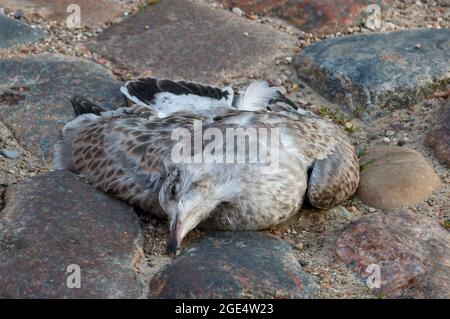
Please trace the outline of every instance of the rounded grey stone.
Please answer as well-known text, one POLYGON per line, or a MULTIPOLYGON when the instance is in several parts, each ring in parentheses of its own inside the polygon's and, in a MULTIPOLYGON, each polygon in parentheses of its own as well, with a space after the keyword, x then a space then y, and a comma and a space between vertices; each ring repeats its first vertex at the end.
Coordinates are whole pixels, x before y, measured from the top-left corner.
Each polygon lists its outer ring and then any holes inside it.
POLYGON ((64 171, 58 171, 23 181, 17 185, 9 188, 6 194, 6 207, 0 213, 0 298, 137 298, 142 296, 144 285, 134 269, 142 256, 142 244, 143 238, 139 220, 131 207, 98 191, 71 173, 64 171), (69 284, 78 282, 75 277, 79 266, 80 288, 74 288, 69 284))
POLYGON ((0 13, 0 49, 3 49, 25 43, 29 43, 36 42, 42 39, 45 35, 43 31, 39 29, 35 29, 27 25, 26 24, 10 18, 0 13))
POLYGON ((317 285, 312 276, 304 272, 293 254, 292 250, 287 243, 273 236, 256 232, 214 232, 204 237, 191 245, 177 260, 155 275, 150 283, 150 297, 155 298, 314 298, 317 292, 317 285))
POLYGON ((364 110, 366 119, 382 114, 389 113, 391 109, 405 107, 415 104, 434 92, 438 86, 444 86, 450 75, 448 65, 450 58, 450 29, 423 29, 421 30, 409 30, 376 34, 377 33, 346 36, 316 42, 298 54, 295 60, 295 65, 298 75, 320 93, 333 102, 353 106, 353 111, 364 110), (422 45, 417 49, 418 43, 422 45))

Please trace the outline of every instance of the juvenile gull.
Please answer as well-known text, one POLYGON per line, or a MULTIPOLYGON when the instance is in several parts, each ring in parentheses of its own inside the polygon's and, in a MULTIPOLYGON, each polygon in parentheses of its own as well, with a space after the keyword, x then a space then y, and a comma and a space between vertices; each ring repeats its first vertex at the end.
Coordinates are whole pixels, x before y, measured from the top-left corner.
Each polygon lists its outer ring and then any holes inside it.
MULTIPOLYGON (((63 139, 55 149, 55 169, 69 169, 84 176, 98 188, 135 206, 159 216, 167 216, 170 221, 169 251, 175 251, 187 233, 198 225, 207 229, 232 230, 258 230, 270 228, 286 220, 298 212, 306 195, 313 206, 320 208, 330 207, 347 198, 355 192, 359 181, 359 165, 353 145, 349 141, 347 135, 336 125, 319 117, 284 111, 270 111, 271 105, 286 99, 277 91, 259 82, 247 88, 244 94, 233 101, 220 95, 216 97, 215 113, 203 108, 183 110, 178 106, 171 111, 164 111, 164 102, 169 99, 160 99, 150 94, 146 101, 134 100, 139 104, 109 112, 102 112, 96 105, 79 98, 72 101, 78 117, 63 128, 63 139), (227 128, 252 128, 279 129, 279 165, 268 173, 262 174, 267 165, 261 161, 254 163, 173 163, 171 152, 178 142, 171 139, 172 132, 178 128, 185 128, 194 136, 194 120, 203 120, 203 131, 211 128, 226 135, 227 128)), ((212 96, 188 97, 189 109, 193 99, 212 99, 212 96)), ((188 94, 168 92, 179 99, 188 94)), ((192 155, 204 151, 205 145, 198 150, 192 149, 192 155)), ((168 104, 172 108, 174 97, 170 96, 168 104)), ((263 142, 258 139, 258 148, 264 148, 263 142)))

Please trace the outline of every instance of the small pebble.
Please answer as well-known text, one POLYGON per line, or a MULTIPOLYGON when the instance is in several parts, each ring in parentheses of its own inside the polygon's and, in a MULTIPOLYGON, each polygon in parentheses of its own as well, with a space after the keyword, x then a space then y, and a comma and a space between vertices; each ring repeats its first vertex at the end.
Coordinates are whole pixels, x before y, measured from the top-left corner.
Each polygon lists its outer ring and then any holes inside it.
POLYGON ((382 139, 383 143, 388 144, 390 143, 390 139, 387 137, 386 137, 382 139))
POLYGON ((20 10, 17 10, 14 14, 14 18, 17 19, 21 19, 23 16, 23 11, 19 9, 20 10))
POLYGON ((12 159, 16 159, 20 156, 19 153, 13 150, 0 150, 0 154, 7 158, 12 159))
POLYGON ((402 138, 398 141, 397 145, 399 146, 402 146, 408 143, 409 142, 409 138, 406 136, 402 138))
POLYGON ((353 213, 357 211, 357 208, 354 206, 350 206, 348 209, 349 212, 353 213))
POLYGON ((376 212, 376 209, 372 207, 371 207, 368 209, 370 213, 372 213, 376 212))
POLYGON ((395 132, 391 130, 387 130, 385 133, 385 136, 390 137, 395 135, 395 132))
POLYGON ((245 14, 245 12, 239 8, 238 7, 234 7, 233 9, 232 7, 232 13, 233 13, 239 16, 244 16, 245 14))
POLYGON ((106 60, 102 58, 99 58, 97 61, 98 64, 102 65, 106 64, 106 60))
POLYGON ((391 127, 397 130, 401 130, 404 129, 404 125, 401 123, 395 123, 391 124, 391 127))
POLYGON ((302 267, 304 267, 308 265, 308 262, 307 261, 303 259, 299 259, 299 262, 302 267))
POLYGON ((295 248, 299 250, 303 250, 304 247, 303 243, 297 243, 296 245, 295 243, 295 248))

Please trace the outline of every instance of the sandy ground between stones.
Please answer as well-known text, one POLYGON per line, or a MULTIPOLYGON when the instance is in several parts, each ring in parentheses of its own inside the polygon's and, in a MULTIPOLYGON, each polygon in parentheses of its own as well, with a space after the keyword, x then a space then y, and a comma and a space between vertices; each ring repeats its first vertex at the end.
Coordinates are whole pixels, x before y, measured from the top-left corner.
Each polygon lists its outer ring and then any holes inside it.
MULTIPOLYGON (((320 284, 319 298, 374 298, 368 288, 336 258, 334 249, 337 236, 348 223, 368 214, 380 214, 384 211, 370 208, 354 197, 342 204, 350 213, 348 218, 338 223, 333 219, 333 215, 315 210, 303 210, 295 217, 275 229, 269 231, 291 244, 298 259, 305 271, 312 274, 320 284)), ((407 136, 408 140, 404 146, 419 151, 433 167, 443 183, 428 199, 410 208, 418 213, 438 219, 450 215, 448 198, 450 193, 450 171, 440 164, 435 157, 432 150, 423 145, 426 133, 437 118, 443 100, 430 98, 423 103, 404 109, 394 111, 391 116, 380 118, 369 123, 363 123, 359 119, 346 115, 337 119, 334 115, 328 116, 344 125, 349 122, 357 129, 350 135, 358 150, 382 143, 386 130, 391 130, 395 124, 401 123, 407 127, 397 131, 395 136, 390 137, 392 146, 407 136)), ((299 39, 299 46, 285 58, 269 64, 261 74, 253 74, 232 80, 232 84, 241 87, 253 77, 265 77, 274 84, 284 86, 290 97, 306 109, 323 114, 323 110, 339 110, 338 106, 328 102, 295 77, 295 72, 290 64, 290 59, 304 47, 317 40, 336 35, 322 35, 314 36, 303 32, 275 18, 258 18, 261 23, 268 24, 299 39)), ((87 28, 75 31, 67 30, 63 24, 30 17, 27 22, 46 30, 49 36, 38 43, 24 45, 7 50, 0 51, 0 58, 9 58, 44 52, 62 53, 91 60, 111 70, 118 79, 127 80, 135 75, 85 48, 82 44, 103 30, 91 30, 87 28)), ((0 121, 0 148, 6 148, 18 151, 21 155, 18 160, 11 160, 0 156, 0 194, 9 186, 28 176, 44 173, 50 168, 41 166, 40 161, 21 147, 8 128, 0 121)), ((422 27, 450 28, 450 19, 440 21, 439 7, 436 1, 421 5, 416 1, 399 1, 395 0, 394 10, 386 20, 388 30, 422 27)), ((141 267, 141 274, 147 282, 156 271, 169 263, 173 259, 165 254, 166 237, 168 231, 166 222, 141 214, 142 225, 145 232, 145 267, 141 267)), ((137 12, 140 1, 130 1, 128 13, 137 12)), ((358 32, 372 32, 363 28, 356 27, 349 30, 343 30, 342 34, 358 32)), ((188 237, 187 242, 201 236, 202 232, 197 230, 188 237)), ((223 9, 212 0, 207 0, 209 4, 218 10, 223 9)), ((3 203, 0 195, 0 211, 3 203)))

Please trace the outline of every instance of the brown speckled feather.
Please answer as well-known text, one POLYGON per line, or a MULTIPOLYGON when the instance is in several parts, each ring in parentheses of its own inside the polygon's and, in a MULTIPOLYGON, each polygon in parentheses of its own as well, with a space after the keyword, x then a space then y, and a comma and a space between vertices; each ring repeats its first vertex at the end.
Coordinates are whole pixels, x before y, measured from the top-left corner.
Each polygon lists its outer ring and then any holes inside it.
POLYGON ((159 216, 163 216, 158 203, 158 192, 165 177, 164 160, 170 160, 170 154, 172 143, 170 139, 171 133, 174 129, 182 125, 188 128, 197 116, 185 116, 181 117, 175 116, 162 120, 156 118, 151 121, 147 117, 151 114, 145 106, 136 107, 127 111, 124 115, 109 117, 101 117, 77 129, 76 136, 72 143, 72 170, 83 175, 98 188, 120 198, 141 209, 153 212, 159 216))

